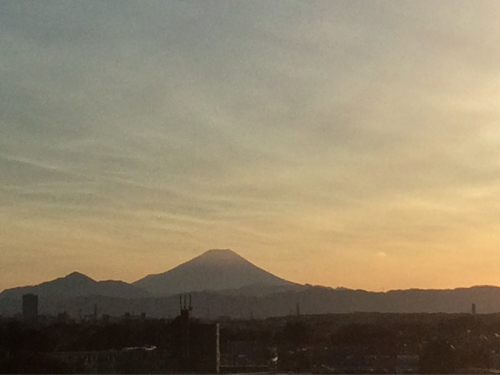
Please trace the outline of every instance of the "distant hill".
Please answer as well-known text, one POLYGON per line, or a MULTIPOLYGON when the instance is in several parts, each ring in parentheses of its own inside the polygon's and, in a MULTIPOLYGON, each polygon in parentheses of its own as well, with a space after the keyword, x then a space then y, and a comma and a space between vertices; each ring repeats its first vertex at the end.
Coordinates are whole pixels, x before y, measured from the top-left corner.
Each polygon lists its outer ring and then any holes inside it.
POLYGON ((280 285, 254 284, 245 286, 239 288, 233 289, 229 289, 218 291, 217 293, 222 295, 233 296, 261 297, 269 295, 290 292, 296 292, 307 289, 309 286, 298 284, 292 284, 280 285))
POLYGON ((109 280, 107 281, 96 281, 85 275, 78 272, 74 272, 69 275, 36 285, 13 288, 4 290, 0 295, 0 299, 13 299, 17 300, 21 298, 23 294, 30 293, 36 294, 41 298, 66 298, 91 295, 113 297, 131 298, 144 297, 148 295, 148 293, 130 284, 120 281, 109 280))
POLYGON ((241 289, 239 294, 245 294, 245 288, 253 294, 269 294, 267 287, 271 291, 277 291, 275 287, 281 287, 281 290, 298 285, 280 278, 256 266, 234 252, 230 250, 209 250, 201 255, 164 273, 146 276, 132 284, 155 295, 171 295, 180 293, 200 291, 217 291, 241 289))
MULTIPOLYGON (((387 313, 470 313, 472 303, 476 304, 478 313, 500 313, 500 287, 483 287, 461 288, 450 290, 406 290, 383 292, 372 292, 361 290, 336 289, 314 286, 310 286, 291 291, 265 295, 235 295, 226 291, 218 292, 192 292, 193 317, 214 319, 222 316, 234 318, 262 318, 295 315, 298 306, 301 314, 335 314, 372 312, 387 313)), ((137 315, 144 311, 149 317, 176 317, 179 313, 179 301, 177 296, 133 298, 122 298, 93 295, 86 296, 40 299, 40 314, 55 314, 65 311, 76 318, 81 310, 85 314, 92 313, 94 305, 97 305, 99 313, 120 316, 127 312, 137 315)), ((0 315, 11 316, 21 311, 20 300, 4 299, 0 297, 0 315)))

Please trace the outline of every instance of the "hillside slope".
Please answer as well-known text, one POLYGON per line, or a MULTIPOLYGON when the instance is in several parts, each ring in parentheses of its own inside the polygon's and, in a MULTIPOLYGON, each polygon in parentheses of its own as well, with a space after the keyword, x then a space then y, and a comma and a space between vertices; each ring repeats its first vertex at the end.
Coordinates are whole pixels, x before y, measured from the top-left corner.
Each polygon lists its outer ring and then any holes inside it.
POLYGON ((231 250, 209 250, 201 255, 166 272, 159 274, 146 276, 132 284, 155 295, 170 295, 180 293, 200 291, 218 291, 248 287, 264 289, 268 287, 283 287, 297 285, 293 283, 280 278, 252 264, 231 250))

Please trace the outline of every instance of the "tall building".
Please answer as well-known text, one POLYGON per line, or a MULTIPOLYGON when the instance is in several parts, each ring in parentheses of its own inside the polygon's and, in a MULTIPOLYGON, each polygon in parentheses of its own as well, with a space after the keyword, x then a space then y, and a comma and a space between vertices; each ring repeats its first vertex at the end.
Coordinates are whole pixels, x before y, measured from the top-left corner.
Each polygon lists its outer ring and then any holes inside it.
POLYGON ((177 372, 186 373, 200 373, 217 374, 220 370, 220 346, 219 325, 203 323, 191 318, 192 305, 191 304, 191 295, 187 296, 180 296, 180 311, 181 315, 172 321, 174 354, 178 359, 179 368, 177 372))
POLYGON ((38 314, 38 295, 33 294, 29 293, 31 294, 27 294, 23 295, 22 300, 22 309, 24 320, 27 322, 34 322, 37 320, 38 314))

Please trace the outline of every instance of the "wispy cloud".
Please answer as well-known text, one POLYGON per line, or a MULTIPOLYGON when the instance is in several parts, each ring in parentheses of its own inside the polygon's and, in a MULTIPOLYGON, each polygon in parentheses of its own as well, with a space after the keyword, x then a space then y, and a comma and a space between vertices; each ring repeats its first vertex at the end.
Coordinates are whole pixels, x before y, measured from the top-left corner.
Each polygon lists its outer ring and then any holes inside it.
POLYGON ((496 2, 396 2, 383 1, 295 2, 181 2, 75 1, 70 3, 17 1, 0 5, 0 94, 0 220, 5 226, 0 235, 0 261, 12 270, 0 279, 0 288, 57 276, 78 269, 97 278, 116 277, 131 281, 147 273, 161 272, 211 247, 229 247, 277 274, 301 282, 377 289, 499 283, 496 270, 499 218, 500 143, 497 64, 500 59, 498 18, 500 9, 496 2), (392 254, 373 269, 373 254, 392 254), (52 264, 41 271, 38 266, 42 260, 52 264))

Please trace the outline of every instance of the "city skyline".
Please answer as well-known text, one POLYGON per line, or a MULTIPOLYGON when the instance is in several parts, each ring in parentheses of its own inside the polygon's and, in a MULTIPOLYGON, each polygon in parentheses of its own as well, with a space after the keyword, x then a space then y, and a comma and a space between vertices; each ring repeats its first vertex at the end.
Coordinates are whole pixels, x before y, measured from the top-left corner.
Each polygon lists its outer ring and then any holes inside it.
POLYGON ((163 2, 110 1, 7 1, 0 4, 0 94, 0 265, 0 290, 44 281, 78 271, 98 280, 109 278, 132 282, 148 274, 164 272, 212 248, 228 248, 275 275, 294 282, 377 291, 412 288, 448 288, 477 285, 500 285, 500 139, 497 66, 500 59, 500 3, 493 1, 387 1, 163 2))

